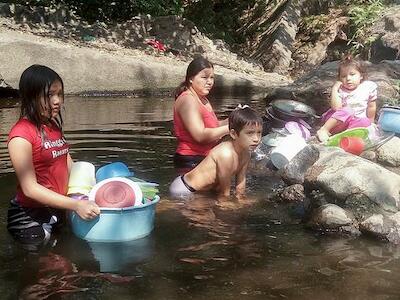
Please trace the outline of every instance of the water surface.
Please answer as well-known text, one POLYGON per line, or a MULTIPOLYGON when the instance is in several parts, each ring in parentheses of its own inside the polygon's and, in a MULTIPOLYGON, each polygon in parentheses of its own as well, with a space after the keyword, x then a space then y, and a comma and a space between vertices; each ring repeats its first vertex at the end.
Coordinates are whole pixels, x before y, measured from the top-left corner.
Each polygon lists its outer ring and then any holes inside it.
MULTIPOLYGON (((8 157, 6 146, 7 133, 18 117, 19 110, 15 101, 2 101, 0 105, 0 186, 2 193, 0 205, 0 291, 2 298, 95 299, 327 299, 399 299, 400 295, 400 252, 398 247, 363 238, 338 238, 320 235, 307 230, 301 225, 297 206, 275 203, 271 198, 272 191, 280 184, 279 180, 264 175, 256 168, 249 170, 249 202, 223 205, 210 196, 199 196, 195 200, 186 202, 170 199, 167 192, 169 183, 177 176, 172 161, 176 143, 172 133, 172 99, 112 98, 90 98, 68 97, 66 102, 65 121, 65 134, 72 147, 71 154, 74 160, 90 161, 97 166, 114 161, 124 161, 140 178, 159 182, 161 200, 157 207, 155 229, 149 237, 135 241, 117 244, 89 243, 76 238, 67 227, 47 245, 38 249, 27 249, 11 239, 6 230, 6 209, 16 187, 15 176, 8 157)), ((265 103, 242 98, 225 98, 213 102, 218 115, 224 118, 238 103, 249 104, 262 112, 265 103)))

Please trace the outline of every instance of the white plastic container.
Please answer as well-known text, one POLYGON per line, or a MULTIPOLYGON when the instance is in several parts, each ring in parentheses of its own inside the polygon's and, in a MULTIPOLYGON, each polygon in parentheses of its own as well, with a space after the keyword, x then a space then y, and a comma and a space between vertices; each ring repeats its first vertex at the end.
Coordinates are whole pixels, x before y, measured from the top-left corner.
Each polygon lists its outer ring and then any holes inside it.
POLYGON ((270 158, 272 163, 276 168, 281 169, 293 159, 298 152, 299 152, 307 145, 305 140, 299 136, 294 134, 281 138, 279 145, 272 150, 270 158))
POLYGON ((78 193, 88 195, 92 187, 96 184, 95 175, 95 166, 91 163, 83 161, 77 161, 72 164, 72 166, 69 178, 68 187, 68 194, 74 194, 78 193))

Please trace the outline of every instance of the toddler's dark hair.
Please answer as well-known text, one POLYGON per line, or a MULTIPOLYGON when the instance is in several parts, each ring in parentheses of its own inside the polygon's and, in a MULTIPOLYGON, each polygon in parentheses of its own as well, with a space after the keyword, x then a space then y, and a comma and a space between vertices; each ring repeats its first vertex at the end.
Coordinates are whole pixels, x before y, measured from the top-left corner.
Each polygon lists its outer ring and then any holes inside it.
POLYGON ((237 108, 231 112, 228 119, 229 127, 230 130, 233 129, 238 133, 242 130, 244 126, 248 125, 253 126, 257 126, 260 125, 261 127, 263 122, 261 116, 257 115, 259 114, 251 108, 247 106, 243 107, 245 108, 239 107, 237 108))
POLYGON ((340 75, 341 73, 349 68, 355 68, 362 76, 362 81, 366 80, 367 78, 367 73, 365 64, 361 61, 352 57, 352 55, 346 55, 341 61, 339 64, 338 71, 338 77, 340 80, 340 75))

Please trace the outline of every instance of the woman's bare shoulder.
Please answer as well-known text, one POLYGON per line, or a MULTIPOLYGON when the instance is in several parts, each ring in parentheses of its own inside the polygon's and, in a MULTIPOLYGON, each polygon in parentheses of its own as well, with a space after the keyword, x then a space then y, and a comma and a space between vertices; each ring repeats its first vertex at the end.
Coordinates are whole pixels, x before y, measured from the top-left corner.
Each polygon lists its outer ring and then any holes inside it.
POLYGON ((181 108, 184 109, 195 107, 197 108, 199 106, 198 101, 194 101, 196 100, 192 94, 188 92, 183 92, 175 101, 175 107, 181 109, 181 108))

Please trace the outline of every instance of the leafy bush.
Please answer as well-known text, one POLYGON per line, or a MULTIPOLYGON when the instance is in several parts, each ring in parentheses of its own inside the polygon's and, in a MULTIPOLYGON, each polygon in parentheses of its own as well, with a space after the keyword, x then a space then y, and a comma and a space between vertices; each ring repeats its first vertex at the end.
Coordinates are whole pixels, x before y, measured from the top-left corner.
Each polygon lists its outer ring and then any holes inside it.
POLYGON ((212 38, 217 38, 222 39, 231 44, 236 43, 241 43, 245 41, 245 37, 237 33, 237 30, 240 26, 240 18, 243 14, 244 10, 255 5, 256 0, 250 0, 246 1, 240 0, 196 0, 198 1, 193 1, 185 7, 184 16, 191 20, 203 32, 208 34, 212 38))
POLYGON ((374 23, 384 8, 384 3, 380 0, 366 0, 362 1, 358 0, 359 3, 354 4, 349 8, 348 13, 349 18, 350 22, 350 39, 349 44, 351 45, 353 53, 358 53, 362 51, 362 48, 371 45, 375 38, 371 36, 367 36, 368 32, 368 28, 374 23))
POLYGON ((153 16, 176 15, 181 15, 183 11, 183 0, 166 0, 162 1, 154 0, 116 0, 112 1, 104 0, 63 0, 59 1, 53 0, 30 0, 26 1, 18 0, 15 1, 5 0, 9 3, 16 3, 31 6, 40 6, 55 7, 60 5, 64 5, 75 12, 84 19, 91 23, 97 21, 111 22, 112 21, 124 21, 140 14, 149 14, 153 16))

